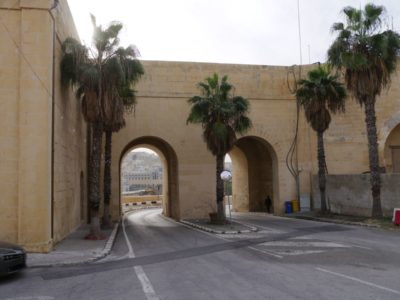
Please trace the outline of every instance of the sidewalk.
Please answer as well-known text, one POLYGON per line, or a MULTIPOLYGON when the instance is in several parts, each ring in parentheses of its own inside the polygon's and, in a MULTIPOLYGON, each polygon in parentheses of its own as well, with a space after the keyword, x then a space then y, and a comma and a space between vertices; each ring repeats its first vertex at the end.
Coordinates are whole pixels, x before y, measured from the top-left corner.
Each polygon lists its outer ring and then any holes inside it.
MULTIPOLYGON (((389 230, 400 230, 400 226, 394 225, 390 217, 386 217, 381 219, 374 219, 367 217, 350 216, 333 214, 325 215, 320 215, 318 211, 311 211, 307 212, 301 212, 282 215, 283 217, 315 221, 345 225, 362 226, 372 228, 377 228, 389 230)), ((257 231, 257 228, 250 225, 241 223, 234 221, 230 224, 221 225, 211 224, 209 220, 203 219, 191 219, 189 220, 181 220, 180 223, 205 231, 218 234, 232 234, 247 233, 257 231)))
POLYGON ((347 225, 363 226, 365 227, 386 229, 393 230, 399 230, 400 228, 399 226, 395 226, 392 221, 390 217, 386 217, 381 219, 375 219, 368 217, 363 217, 342 215, 332 214, 324 216, 320 215, 318 211, 311 211, 309 212, 301 212, 289 214, 285 214, 284 216, 289 218, 293 218, 331 223, 347 225))
POLYGON ((46 254, 38 253, 27 253, 27 263, 28 267, 46 267, 79 264, 92 262, 108 255, 110 252, 114 242, 118 228, 119 223, 117 223, 112 230, 105 230, 101 231, 106 235, 106 240, 85 240, 84 237, 88 234, 90 225, 85 224, 80 227, 74 232, 57 244, 52 252, 46 254))

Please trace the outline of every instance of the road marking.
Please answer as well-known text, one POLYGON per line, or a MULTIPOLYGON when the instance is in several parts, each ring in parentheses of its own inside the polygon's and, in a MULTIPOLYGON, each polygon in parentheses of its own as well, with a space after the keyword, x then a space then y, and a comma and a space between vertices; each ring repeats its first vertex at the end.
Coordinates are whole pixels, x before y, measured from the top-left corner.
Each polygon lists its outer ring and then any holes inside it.
POLYGON ((144 271, 142 267, 140 266, 135 266, 134 269, 137 276, 140 282, 141 282, 142 288, 148 300, 159 300, 159 299, 156 294, 152 285, 144 271))
POLYGON ((283 255, 290 256, 307 255, 314 254, 318 254, 326 252, 326 250, 293 250, 289 249, 291 250, 281 251, 276 251, 276 253, 283 255))
POLYGON ((282 259, 283 257, 283 256, 275 254, 265 250, 263 250, 253 247, 249 246, 251 247, 248 247, 248 248, 258 252, 260 252, 264 254, 270 255, 277 258, 282 259))
POLYGON ((321 268, 317 267, 316 270, 323 272, 340 277, 344 278, 361 283, 362 284, 377 288, 383 290, 393 293, 397 295, 400 295, 400 291, 399 291, 382 286, 366 281, 350 276, 339 273, 338 273, 321 268))
POLYGON ((349 248, 352 246, 349 246, 337 243, 332 242, 318 241, 307 241, 304 240, 300 241, 273 241, 262 243, 261 245, 277 247, 306 247, 325 248, 349 248))
POLYGON ((129 252, 128 253, 128 257, 130 258, 134 258, 135 256, 134 251, 133 253, 133 248, 128 238, 125 227, 125 215, 123 216, 122 225, 124 235, 128 248, 129 252))
MULTIPOLYGON (((151 283, 149 279, 141 266, 135 266, 134 269, 135 273, 141 284, 144 293, 147 299, 148 300, 159 300, 151 283)), ((130 258, 134 258, 135 256, 132 245, 131 244, 128 238, 125 227, 125 214, 123 217, 122 224, 124 236, 129 250, 128 257, 130 258)))
MULTIPOLYGON (((181 223, 166 217, 161 214, 162 215, 158 215, 161 217, 165 220, 170 221, 168 222, 173 222, 181 226, 187 227, 188 228, 213 237, 216 238, 223 240, 227 242, 231 242, 233 241, 222 236, 222 234, 215 234, 201 230, 197 228, 193 227, 183 223, 181 223)), ((282 259, 284 257, 268 251, 258 249, 254 247, 250 246, 246 248, 272 256, 276 258, 282 259)), ((237 237, 237 235, 234 236, 237 237)))
POLYGON ((52 300, 56 298, 49 296, 27 296, 25 297, 8 298, 5 300, 52 300))
MULTIPOLYGON (((373 250, 372 248, 364 246, 359 245, 355 243, 351 243, 347 241, 346 240, 345 244, 340 244, 343 245, 348 245, 348 247, 353 247, 368 250, 373 250)), ((302 236, 300 237, 296 237, 292 239, 299 240, 306 240, 310 239, 310 238, 306 236, 302 236)), ((325 242, 328 242, 335 243, 337 242, 325 239, 318 238, 318 240, 325 242)))

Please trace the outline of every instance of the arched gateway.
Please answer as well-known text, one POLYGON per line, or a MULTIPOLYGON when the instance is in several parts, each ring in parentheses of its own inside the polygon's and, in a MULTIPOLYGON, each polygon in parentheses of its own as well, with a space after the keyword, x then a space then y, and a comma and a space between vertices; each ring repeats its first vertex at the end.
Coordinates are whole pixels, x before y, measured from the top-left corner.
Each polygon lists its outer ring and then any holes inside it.
POLYGON ((234 148, 229 154, 232 160, 232 191, 233 197, 232 202, 234 211, 243 212, 250 211, 254 212, 261 211, 266 211, 266 207, 264 199, 269 196, 272 200, 272 209, 279 206, 279 200, 278 167, 276 154, 273 148, 268 142, 261 138, 253 136, 248 136, 239 139, 234 148))
MULTIPOLYGON (((157 153, 161 160, 163 167, 163 187, 162 191, 163 201, 163 214, 174 219, 179 219, 179 205, 178 182, 178 163, 175 151, 172 148, 168 143, 161 139, 156 137, 140 137, 130 142, 122 152, 119 166, 120 166, 124 156, 131 150, 138 147, 143 147, 148 148, 157 153)), ((120 171, 119 181, 121 181, 121 168, 120 171)), ((121 190, 118 194, 121 196, 121 190)), ((119 203, 121 203, 121 199, 120 199, 119 203)))
MULTIPOLYGON (((0 239, 20 244, 30 251, 49 251, 55 242, 60 241, 87 219, 87 161, 88 157, 86 124, 82 118, 81 110, 72 90, 61 87, 60 72, 61 44, 69 35, 78 38, 66 1, 60 1, 56 9, 51 10, 52 1, 9 1, 0 7, 4 23, 20 41, 32 41, 31 37, 39 32, 43 39, 19 45, 21 51, 15 51, 15 43, 5 42, 0 45, 2 56, 0 67, 6 80, 0 81, 0 93, 4 109, 0 111, 1 128, 7 128, 0 133, 2 193, 0 217, 3 221, 0 239), (44 81, 40 85, 31 70, 39 70, 44 81), (21 53, 29 54, 22 58, 21 53), (41 40, 51 41, 44 44, 41 40)), ((232 151, 234 169, 234 204, 237 210, 260 210, 263 197, 270 194, 274 201, 274 214, 281 214, 284 210, 283 203, 296 197, 296 184, 286 166, 285 158, 293 142, 297 121, 296 102, 289 88, 293 86, 294 74, 298 80, 299 67, 176 62, 142 61, 146 73, 136 87, 138 103, 135 114, 126 117, 126 127, 113 136, 111 213, 116 220, 120 215, 120 187, 119 178, 120 160, 124 153, 133 147, 144 145, 156 149, 165 160, 168 170, 168 205, 165 209, 166 214, 175 218, 205 218, 215 207, 215 158, 208 152, 202 139, 200 126, 186 125, 189 107, 187 99, 199 93, 196 84, 214 73, 229 76, 229 80, 235 87, 235 93, 250 100, 250 116, 254 125, 247 135, 239 138, 237 146, 232 151)), ((368 151, 363 110, 350 98, 346 105, 346 115, 335 116, 325 136, 326 159, 330 174, 358 174, 368 170, 368 151)), ((381 95, 376 104, 378 136, 381 164, 390 172, 400 170, 399 128, 394 128, 400 123, 400 76, 393 76, 390 89, 381 95)), ((310 179, 317 172, 316 137, 300 113, 296 151, 300 175, 300 192, 302 196, 310 196, 313 187, 310 179)), ((0 30, 1 40, 10 41, 10 31, 0 30)), ((316 65, 302 66, 302 76, 316 65)))
POLYGON ((273 213, 278 214, 283 213, 283 202, 292 199, 296 196, 295 183, 286 167, 285 156, 293 140, 296 114, 296 104, 286 85, 287 69, 280 67, 247 66, 188 63, 160 62, 144 62, 145 75, 136 88, 138 103, 135 114, 126 116, 126 127, 113 136, 113 145, 112 170, 114 180, 112 186, 112 216, 118 219, 120 212, 120 165, 122 157, 129 151, 136 147, 147 147, 157 152, 164 162, 166 173, 164 185, 164 214, 176 219, 207 218, 209 213, 216 210, 216 189, 215 158, 207 149, 202 137, 202 127, 197 125, 187 125, 186 121, 190 107, 187 101, 191 96, 198 94, 197 83, 215 72, 228 75, 235 88, 235 93, 250 100, 250 117, 255 126, 244 136, 238 136, 237 144, 230 154, 233 162, 233 206, 236 211, 266 211, 264 200, 269 195, 273 200, 273 213))

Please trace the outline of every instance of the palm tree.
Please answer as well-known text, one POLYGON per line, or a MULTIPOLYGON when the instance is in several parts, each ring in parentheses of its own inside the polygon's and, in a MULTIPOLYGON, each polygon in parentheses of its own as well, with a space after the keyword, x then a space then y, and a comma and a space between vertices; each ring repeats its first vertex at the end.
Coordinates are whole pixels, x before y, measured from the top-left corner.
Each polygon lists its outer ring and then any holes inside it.
POLYGON ((298 81, 299 86, 296 92, 296 97, 299 104, 304 109, 306 120, 317 133, 318 172, 319 178, 319 185, 321 200, 321 210, 324 214, 328 211, 326 201, 326 166, 324 145, 323 136, 324 132, 328 129, 331 121, 331 117, 330 113, 344 112, 345 108, 346 91, 343 85, 337 81, 337 76, 331 75, 329 68, 319 67, 308 72, 308 78, 298 81))
POLYGON ((110 213, 111 185, 112 180, 111 175, 112 138, 112 133, 117 132, 126 125, 124 115, 132 112, 136 103, 135 91, 130 87, 137 82, 144 73, 142 64, 136 59, 137 55, 136 49, 132 46, 125 48, 120 48, 116 50, 109 60, 109 65, 116 70, 109 70, 112 75, 108 79, 114 82, 110 83, 116 87, 112 95, 106 98, 104 110, 105 154, 104 152, 104 189, 103 193, 104 197, 104 204, 103 225, 106 229, 111 227, 110 213))
POLYGON ((371 188, 373 200, 372 211, 372 217, 382 217, 382 211, 380 197, 380 190, 381 186, 380 177, 378 149, 375 106, 376 98, 381 92, 383 88, 387 87, 390 82, 390 77, 396 68, 397 57, 400 49, 400 36, 395 32, 391 30, 386 30, 382 31, 382 18, 385 10, 383 6, 377 6, 373 4, 368 4, 362 9, 358 9, 351 7, 345 7, 343 10, 346 20, 346 24, 342 23, 337 23, 333 24, 332 30, 339 34, 328 50, 328 61, 332 66, 344 71, 344 75, 347 88, 361 106, 364 106, 368 141, 369 155, 369 162, 371 177, 371 188))
POLYGON ((101 234, 99 217, 100 195, 100 182, 101 148, 103 131, 106 118, 109 114, 108 106, 123 88, 127 86, 124 82, 126 76, 124 70, 123 65, 118 58, 118 54, 126 49, 118 48, 119 40, 118 36, 123 24, 116 22, 112 22, 105 30, 101 26, 97 26, 95 17, 91 16, 94 29, 93 38, 93 46, 90 48, 83 45, 78 41, 72 38, 67 38, 62 44, 63 55, 61 63, 62 84, 76 87, 76 96, 81 102, 83 115, 91 129, 92 134, 89 169, 89 187, 88 196, 90 205, 91 219, 91 230, 87 238, 92 239, 100 239, 105 237, 101 234))
POLYGON ((218 75, 214 74, 212 77, 208 77, 205 82, 200 82, 198 85, 201 91, 201 95, 192 97, 188 101, 191 106, 191 110, 187 119, 187 123, 201 123, 203 130, 203 137, 207 147, 216 158, 216 193, 218 222, 225 222, 225 212, 223 204, 223 182, 220 176, 224 166, 224 157, 233 147, 237 139, 235 133, 245 133, 251 126, 251 120, 246 116, 249 110, 249 102, 242 97, 233 95, 233 86, 227 81, 229 77, 225 76, 220 81, 218 75))

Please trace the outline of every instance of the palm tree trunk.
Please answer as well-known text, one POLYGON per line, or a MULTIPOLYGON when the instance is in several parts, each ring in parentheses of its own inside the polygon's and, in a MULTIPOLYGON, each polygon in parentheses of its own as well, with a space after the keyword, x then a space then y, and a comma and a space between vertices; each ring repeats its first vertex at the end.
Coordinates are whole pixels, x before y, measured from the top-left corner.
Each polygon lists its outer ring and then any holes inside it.
POLYGON ((325 171, 326 165, 324 147, 323 135, 323 131, 318 131, 317 134, 317 144, 318 166, 319 184, 321 203, 321 210, 322 214, 327 212, 326 196, 326 176, 325 171))
POLYGON ((105 147, 104 170, 104 182, 103 180, 104 190, 103 194, 104 196, 104 204, 103 227, 104 229, 108 229, 112 227, 110 216, 110 209, 111 189, 111 185, 112 181, 111 174, 111 164, 112 142, 112 131, 106 128, 105 133, 105 147))
POLYGON ((101 154, 102 133, 103 133, 102 122, 92 122, 92 148, 90 160, 89 171, 90 176, 89 181, 89 199, 91 215, 91 225, 90 234, 85 238, 90 239, 101 239, 105 237, 101 234, 99 218, 100 194, 100 176, 101 154))
POLYGON ((220 176, 223 170, 224 166, 224 155, 217 154, 216 159, 216 182, 217 186, 216 188, 217 208, 217 217, 219 222, 224 222, 225 220, 224 198, 224 185, 223 181, 220 176))
POLYGON ((377 138, 376 120, 375 105, 375 100, 372 96, 365 100, 367 101, 363 101, 365 105, 365 118, 367 130, 368 144, 369 155, 370 175, 371 188, 373 201, 372 206, 372 217, 382 217, 382 212, 380 196, 381 184, 380 177, 379 162, 379 158, 377 138))

